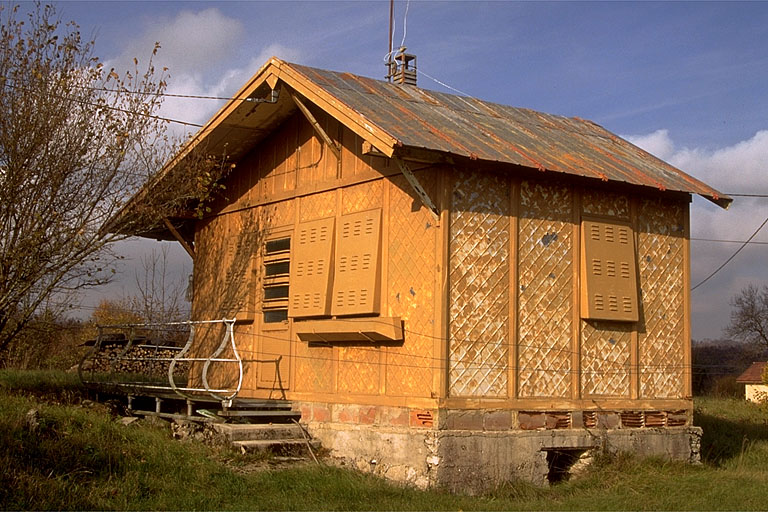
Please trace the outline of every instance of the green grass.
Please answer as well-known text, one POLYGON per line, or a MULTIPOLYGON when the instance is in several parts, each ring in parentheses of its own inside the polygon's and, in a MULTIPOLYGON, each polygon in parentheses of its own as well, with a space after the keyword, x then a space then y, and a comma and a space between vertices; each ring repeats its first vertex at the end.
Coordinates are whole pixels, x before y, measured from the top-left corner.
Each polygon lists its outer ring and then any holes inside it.
POLYGON ((600 460, 584 477, 545 489, 517 481, 480 497, 458 496, 436 491, 424 492, 392 484, 373 476, 327 466, 312 465, 245 473, 236 468, 249 462, 248 458, 197 443, 172 441, 168 429, 145 422, 124 426, 102 408, 87 408, 79 405, 86 393, 69 374, 0 371, 0 490, 0 509, 127 509, 358 510, 765 510, 768 504, 768 408, 736 400, 704 398, 696 400, 696 422, 705 429, 702 451, 704 463, 696 466, 624 455, 600 460), (26 417, 31 408, 38 410, 37 428, 30 430, 26 417))

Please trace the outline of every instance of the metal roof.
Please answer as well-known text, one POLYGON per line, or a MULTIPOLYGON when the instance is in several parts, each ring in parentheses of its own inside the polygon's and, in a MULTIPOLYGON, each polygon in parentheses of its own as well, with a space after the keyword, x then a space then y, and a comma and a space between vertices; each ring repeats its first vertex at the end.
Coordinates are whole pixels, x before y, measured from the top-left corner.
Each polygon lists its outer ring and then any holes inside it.
MULTIPOLYGON (((359 76, 288 63, 273 57, 186 143, 179 153, 104 226, 105 230, 149 231, 149 227, 127 227, 144 202, 163 199, 154 196, 174 193, 174 182, 190 179, 184 164, 196 148, 203 148, 208 155, 224 154, 235 163, 297 110, 290 94, 297 93, 350 129, 387 157, 402 156, 407 159, 408 151, 460 157, 492 163, 510 164, 509 173, 523 167, 643 187, 701 195, 726 209, 733 199, 588 120, 560 116, 483 101, 475 98, 444 93, 359 76), (286 88, 285 94, 271 94, 286 88)), ((154 236, 168 236, 162 227, 153 227, 154 236)))
POLYGON ((560 116, 483 101, 475 98, 444 93, 357 76, 352 74, 329 71, 292 64, 284 64, 385 132, 403 146, 443 152, 491 162, 509 163, 537 169, 667 190, 699 194, 726 208, 732 200, 718 191, 588 120, 560 116))

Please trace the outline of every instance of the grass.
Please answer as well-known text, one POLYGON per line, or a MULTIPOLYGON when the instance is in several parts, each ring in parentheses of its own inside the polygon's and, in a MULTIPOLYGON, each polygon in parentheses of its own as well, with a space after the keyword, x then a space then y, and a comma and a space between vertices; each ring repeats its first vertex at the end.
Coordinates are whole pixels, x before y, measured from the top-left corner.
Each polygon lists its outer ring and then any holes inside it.
POLYGON ((703 398, 696 400, 696 422, 706 430, 702 445, 703 464, 696 466, 624 455, 602 459, 583 477, 544 489, 520 482, 511 483, 480 497, 458 496, 436 491, 424 492, 392 484, 373 476, 328 466, 309 465, 247 473, 240 470, 249 463, 248 458, 194 442, 171 441, 168 428, 145 422, 124 426, 104 408, 82 406, 86 395, 74 376, 52 372, 0 372, 0 502, 1 509, 127 509, 352 510, 706 510, 764 510, 768 499, 768 409, 738 400, 703 398), (29 410, 37 410, 37 421, 28 421, 29 410))

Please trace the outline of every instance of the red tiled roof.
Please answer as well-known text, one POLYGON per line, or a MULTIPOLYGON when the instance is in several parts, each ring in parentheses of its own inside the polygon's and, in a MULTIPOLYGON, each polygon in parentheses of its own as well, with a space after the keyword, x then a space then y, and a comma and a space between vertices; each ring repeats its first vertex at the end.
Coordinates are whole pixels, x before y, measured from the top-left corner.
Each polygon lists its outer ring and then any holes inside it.
POLYGON ((752 365, 739 376, 736 381, 740 383, 751 384, 762 384, 762 375, 765 368, 768 362, 753 362, 752 365))

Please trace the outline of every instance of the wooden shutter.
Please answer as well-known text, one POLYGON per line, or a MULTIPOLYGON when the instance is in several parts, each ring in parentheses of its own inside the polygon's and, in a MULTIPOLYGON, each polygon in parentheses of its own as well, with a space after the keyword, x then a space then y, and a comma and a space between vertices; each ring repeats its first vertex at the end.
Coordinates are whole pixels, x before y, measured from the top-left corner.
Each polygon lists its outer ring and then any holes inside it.
POLYGON ((623 321, 638 321, 638 300, 634 238, 634 233, 630 225, 622 222, 590 219, 583 219, 581 227, 581 317, 587 319, 623 321))
POLYGON ((342 216, 337 234, 336 256, 334 273, 332 315, 348 315, 379 314, 380 294, 380 235, 381 209, 376 209, 342 216))
POLYGON ((330 298, 333 264, 334 218, 326 218, 298 224, 296 229, 292 251, 292 260, 290 278, 290 285, 291 289, 288 316, 293 318, 326 316, 330 315, 330 298))

